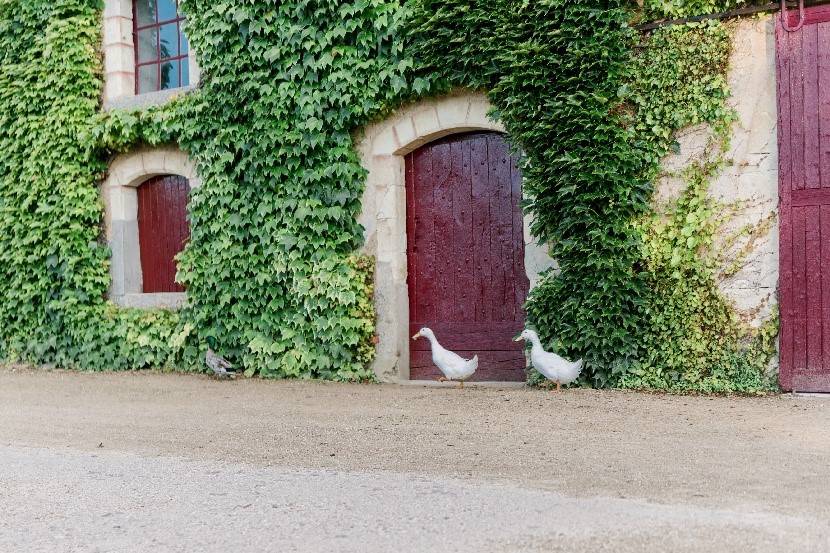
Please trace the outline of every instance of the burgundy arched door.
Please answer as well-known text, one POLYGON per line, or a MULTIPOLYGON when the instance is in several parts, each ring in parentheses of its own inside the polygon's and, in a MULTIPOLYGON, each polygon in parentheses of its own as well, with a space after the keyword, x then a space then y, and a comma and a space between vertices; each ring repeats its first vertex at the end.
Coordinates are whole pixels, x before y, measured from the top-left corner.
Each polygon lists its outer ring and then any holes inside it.
MULTIPOLYGON (((525 380, 525 359, 521 344, 511 341, 524 326, 523 306, 529 287, 524 265, 523 219, 521 209, 521 173, 502 136, 496 133, 468 133, 448 137, 424 146, 406 156, 408 281, 410 312, 410 337, 424 326, 432 328, 443 346, 469 358, 478 353, 480 364, 474 380, 525 380)), ((432 364, 428 341, 411 341, 410 374, 412 379, 433 378, 441 374, 432 364)))
POLYGON ((138 187, 138 217, 139 239, 143 286, 143 293, 183 292, 184 288, 175 282, 176 266, 174 258, 183 248, 189 238, 190 232, 187 216, 187 201, 189 193, 189 184, 186 178, 176 175, 167 175, 151 178, 138 187))

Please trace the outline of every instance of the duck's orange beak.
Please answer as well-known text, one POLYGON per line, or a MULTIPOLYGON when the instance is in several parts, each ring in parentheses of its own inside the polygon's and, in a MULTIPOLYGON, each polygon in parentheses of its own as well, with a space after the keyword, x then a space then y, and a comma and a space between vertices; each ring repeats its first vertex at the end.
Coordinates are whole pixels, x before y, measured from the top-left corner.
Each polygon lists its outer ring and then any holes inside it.
POLYGON ((412 337, 413 340, 415 340, 421 337, 421 333, 419 332, 412 337))
POLYGON ((516 337, 512 340, 515 342, 523 341, 524 339, 524 337, 520 335, 516 337))

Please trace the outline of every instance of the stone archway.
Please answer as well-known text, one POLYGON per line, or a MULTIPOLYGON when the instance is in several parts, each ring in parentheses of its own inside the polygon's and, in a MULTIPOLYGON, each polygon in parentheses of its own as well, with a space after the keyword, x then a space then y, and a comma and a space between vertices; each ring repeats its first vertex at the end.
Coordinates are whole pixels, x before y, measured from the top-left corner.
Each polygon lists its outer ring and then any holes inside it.
MULTIPOLYGON (((467 92, 422 102, 403 108, 387 119, 367 127, 358 148, 363 166, 368 170, 368 174, 360 221, 366 230, 365 252, 376 257, 375 303, 378 317, 377 332, 379 338, 374 369, 377 376, 383 381, 401 381, 409 379, 409 357, 407 267, 405 167, 405 156, 424 144, 451 134, 473 131, 505 132, 504 127, 487 116, 491 106, 483 94, 467 92)), ((533 242, 529 235, 527 217, 525 223, 525 266, 532 286, 538 279, 539 273, 552 265, 545 248, 533 242)))
POLYGON ((121 305, 133 307, 177 307, 187 299, 184 293, 142 293, 142 273, 139 250, 139 240, 137 188, 150 178, 162 175, 179 175, 187 179, 191 190, 201 185, 193 163, 185 153, 175 147, 162 147, 151 149, 141 149, 115 157, 110 165, 107 177, 102 185, 105 207, 106 236, 112 253, 110 299, 121 305))

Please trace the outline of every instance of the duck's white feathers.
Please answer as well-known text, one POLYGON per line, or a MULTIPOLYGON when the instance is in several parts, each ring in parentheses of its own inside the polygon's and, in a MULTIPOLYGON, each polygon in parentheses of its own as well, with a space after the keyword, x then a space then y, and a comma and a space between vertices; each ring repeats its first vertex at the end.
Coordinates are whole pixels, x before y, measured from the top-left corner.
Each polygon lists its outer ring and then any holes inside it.
POLYGON ((455 353, 444 348, 429 329, 423 329, 420 334, 429 340, 431 345, 432 357, 433 362, 441 371, 447 379, 457 381, 462 381, 467 379, 473 375, 477 369, 479 360, 477 355, 471 359, 467 360, 455 353))
POLYGON ((470 377, 477 370, 478 364, 478 355, 469 360, 464 359, 459 355, 442 347, 437 341, 432 344, 432 358, 434 363, 449 380, 464 380, 470 377))
POLYGON ((579 360, 575 362, 571 362, 554 353, 545 351, 534 346, 531 350, 531 362, 533 366, 549 380, 563 384, 569 384, 578 378, 582 368, 583 361, 579 360))
POLYGON ((531 353, 530 357, 532 366, 547 378, 552 381, 564 384, 569 384, 576 380, 579 376, 583 365, 583 360, 579 360, 575 362, 571 362, 552 352, 545 351, 542 346, 537 334, 531 330, 525 331, 532 344, 531 353))

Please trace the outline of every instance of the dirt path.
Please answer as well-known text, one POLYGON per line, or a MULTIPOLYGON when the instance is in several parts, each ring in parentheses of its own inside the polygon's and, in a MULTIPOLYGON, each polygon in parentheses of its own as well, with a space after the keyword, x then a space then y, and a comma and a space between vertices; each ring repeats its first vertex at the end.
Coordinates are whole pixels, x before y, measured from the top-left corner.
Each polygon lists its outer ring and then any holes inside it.
POLYGON ((819 551, 830 544, 830 400, 791 397, 747 398, 674 397, 620 392, 581 390, 555 393, 526 389, 453 389, 392 386, 260 381, 217 382, 201 377, 150 373, 88 374, 0 370, 0 446, 6 447, 9 459, 19 459, 23 450, 44 451, 47 466, 54 452, 70 455, 131 455, 146 459, 183 459, 203 463, 239 464, 258 470, 333 470, 340 474, 356 472, 388 478, 427 478, 473 486, 507 486, 531 492, 560 494, 572 501, 621 500, 680 509, 726 510, 730 512, 779 517, 781 526, 795 531, 791 516, 810 529, 796 534, 815 543, 819 551))

